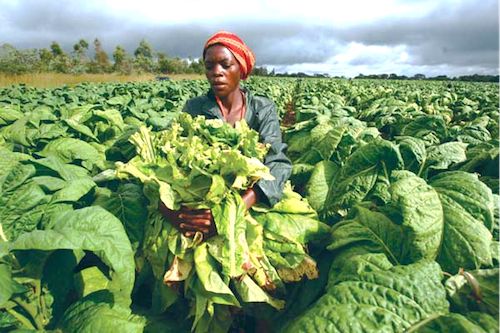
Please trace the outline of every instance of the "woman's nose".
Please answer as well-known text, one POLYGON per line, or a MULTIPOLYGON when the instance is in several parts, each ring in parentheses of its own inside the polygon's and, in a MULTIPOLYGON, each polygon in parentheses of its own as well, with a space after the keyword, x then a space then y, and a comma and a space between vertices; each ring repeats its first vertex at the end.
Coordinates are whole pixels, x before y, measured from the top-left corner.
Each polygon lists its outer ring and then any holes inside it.
POLYGON ((218 64, 214 66, 213 71, 213 72, 215 76, 219 76, 222 75, 222 66, 218 64))

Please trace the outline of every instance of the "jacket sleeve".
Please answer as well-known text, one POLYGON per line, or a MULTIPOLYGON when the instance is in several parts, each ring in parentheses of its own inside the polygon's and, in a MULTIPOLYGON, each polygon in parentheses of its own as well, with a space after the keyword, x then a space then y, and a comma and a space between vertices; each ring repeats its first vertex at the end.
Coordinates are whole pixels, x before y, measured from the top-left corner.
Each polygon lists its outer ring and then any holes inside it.
POLYGON ((266 180, 260 180, 254 187, 260 196, 267 205, 274 206, 280 200, 283 194, 283 188, 291 173, 292 167, 291 161, 285 154, 288 146, 282 142, 282 137, 278 115, 274 103, 270 103, 261 110, 258 110, 258 116, 260 121, 259 130, 260 138, 262 143, 270 144, 270 148, 265 158, 264 163, 270 169, 270 173, 274 176, 275 180, 270 181, 266 180))

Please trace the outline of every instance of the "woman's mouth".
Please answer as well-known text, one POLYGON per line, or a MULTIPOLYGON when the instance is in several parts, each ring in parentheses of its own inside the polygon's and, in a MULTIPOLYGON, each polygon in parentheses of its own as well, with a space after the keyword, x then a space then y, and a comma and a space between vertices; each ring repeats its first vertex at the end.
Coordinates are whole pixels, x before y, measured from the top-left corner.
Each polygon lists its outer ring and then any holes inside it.
POLYGON ((219 83, 213 83, 212 86, 214 89, 221 89, 225 87, 226 85, 226 83, 218 82, 219 83))

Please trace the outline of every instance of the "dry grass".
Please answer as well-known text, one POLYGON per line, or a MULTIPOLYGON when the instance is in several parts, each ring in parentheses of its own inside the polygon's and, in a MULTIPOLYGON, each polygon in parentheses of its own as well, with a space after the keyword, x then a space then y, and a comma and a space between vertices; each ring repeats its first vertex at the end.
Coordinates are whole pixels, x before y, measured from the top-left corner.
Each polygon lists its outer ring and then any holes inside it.
POLYGON ((205 75, 201 74, 172 74, 167 76, 174 80, 193 80, 202 79, 206 79, 205 75))
MULTIPOLYGON (((157 75, 149 74, 119 75, 115 74, 84 74, 78 75, 54 73, 37 73, 33 74, 11 75, 0 74, 0 87, 4 87, 22 83, 30 86, 44 88, 51 88, 66 85, 75 85, 84 82, 92 82, 96 83, 105 82, 138 82, 154 80, 157 75)), ((172 75, 167 75, 172 79, 176 80, 189 79, 201 79, 205 76, 197 74, 176 74, 172 75)))

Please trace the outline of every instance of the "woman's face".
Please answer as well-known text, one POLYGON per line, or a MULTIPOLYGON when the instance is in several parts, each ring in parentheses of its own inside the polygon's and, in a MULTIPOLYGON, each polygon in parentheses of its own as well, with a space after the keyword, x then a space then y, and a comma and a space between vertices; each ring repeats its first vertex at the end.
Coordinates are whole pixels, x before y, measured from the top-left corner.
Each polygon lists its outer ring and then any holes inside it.
POLYGON ((215 95, 221 98, 227 97, 232 92, 239 88, 239 84, 241 76, 239 63, 230 51, 224 45, 216 44, 211 46, 206 50, 204 59, 205 65, 205 73, 208 80, 215 95))

